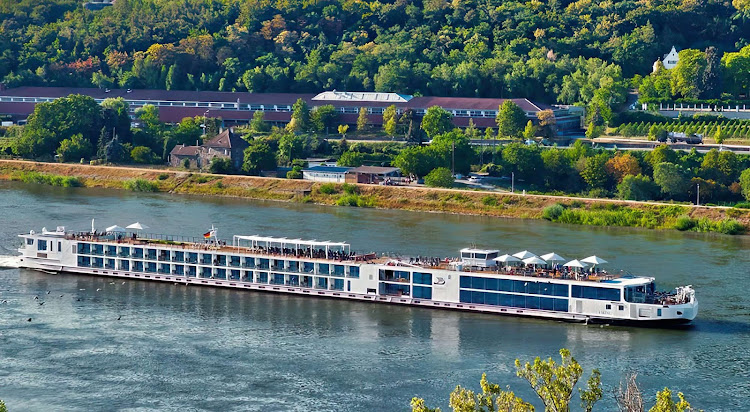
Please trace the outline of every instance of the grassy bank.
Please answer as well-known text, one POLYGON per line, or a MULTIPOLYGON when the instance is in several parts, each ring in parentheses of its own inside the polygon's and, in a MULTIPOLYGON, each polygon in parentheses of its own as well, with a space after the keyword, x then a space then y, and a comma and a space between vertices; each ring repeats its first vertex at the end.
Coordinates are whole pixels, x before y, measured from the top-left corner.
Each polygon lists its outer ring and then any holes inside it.
POLYGON ((656 229, 668 229, 735 234, 744 233, 750 225, 750 209, 693 207, 680 205, 662 205, 620 201, 575 199, 546 196, 508 194, 442 189, 340 184, 323 184, 300 180, 276 179, 245 176, 210 175, 178 171, 0 160, 0 180, 19 180, 27 182, 71 186, 113 188, 133 191, 225 196, 353 207, 368 207, 516 218, 545 219, 556 222, 583 225, 637 227, 656 229))

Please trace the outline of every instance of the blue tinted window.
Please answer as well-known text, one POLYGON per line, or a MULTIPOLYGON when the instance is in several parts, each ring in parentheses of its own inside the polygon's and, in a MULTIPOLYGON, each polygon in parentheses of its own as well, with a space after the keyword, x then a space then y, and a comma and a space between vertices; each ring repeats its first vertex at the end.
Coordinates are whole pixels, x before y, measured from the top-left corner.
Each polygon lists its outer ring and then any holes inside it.
POLYGON ((471 288, 471 277, 469 276, 461 276, 460 279, 460 287, 465 288, 471 288))
POLYGON ((497 293, 486 293, 485 296, 485 304, 492 305, 498 305, 499 298, 497 293))
POLYGON ((618 289, 574 285, 572 288, 572 297, 581 298, 602 300, 619 301, 620 299, 620 290, 618 289))
POLYGON ((499 299, 498 304, 502 306, 511 306, 513 305, 512 298, 513 295, 505 294, 499 294, 499 299))
POLYGON ((416 284, 420 284, 431 285, 432 283, 432 274, 428 273, 413 272, 413 278, 414 276, 413 282, 416 284))
POLYGON ((484 292, 472 292, 472 303, 483 304, 484 304, 484 292))
POLYGON ((485 280, 485 286, 486 290, 490 290, 497 291, 498 289, 498 283, 499 285, 498 279, 490 278, 485 280))
POLYGON ((471 303, 471 291, 460 290, 460 302, 467 303, 471 303))
POLYGON ((554 310, 557 311, 562 311, 567 312, 568 310, 568 300, 566 299, 554 299, 554 310))
POLYGON ((503 291, 509 292, 513 291, 513 287, 515 281, 502 279, 503 280, 499 280, 499 286, 498 290, 503 291))
POLYGON ((414 286, 413 289, 413 297, 416 298, 428 299, 432 299, 432 288, 430 287, 418 286, 414 286))
POLYGON ((484 289, 485 281, 485 279, 480 277, 473 277, 471 282, 472 286, 470 286, 474 289, 484 289))

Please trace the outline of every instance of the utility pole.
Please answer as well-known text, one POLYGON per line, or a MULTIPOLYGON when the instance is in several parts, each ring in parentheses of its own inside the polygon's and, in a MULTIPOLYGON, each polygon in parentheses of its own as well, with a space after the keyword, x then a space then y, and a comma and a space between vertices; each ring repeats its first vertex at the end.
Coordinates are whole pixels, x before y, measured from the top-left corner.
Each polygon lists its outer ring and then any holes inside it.
POLYGON ((512 182, 511 191, 513 194, 514 190, 514 172, 512 172, 512 182))
POLYGON ((700 206, 700 190, 699 192, 700 188, 699 182, 697 185, 696 202, 696 206, 700 206))

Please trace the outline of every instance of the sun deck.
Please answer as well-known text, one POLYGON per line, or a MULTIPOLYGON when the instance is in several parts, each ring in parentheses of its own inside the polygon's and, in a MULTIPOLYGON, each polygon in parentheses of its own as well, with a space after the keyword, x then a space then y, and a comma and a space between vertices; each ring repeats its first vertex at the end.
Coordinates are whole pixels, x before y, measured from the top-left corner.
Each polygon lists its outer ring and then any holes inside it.
MULTIPOLYGON (((119 234, 96 234, 88 232, 68 233, 64 238, 96 243, 115 243, 123 245, 166 248, 180 250, 205 251, 230 255, 235 254, 251 254, 263 256, 292 258, 315 262, 365 263, 438 270, 445 270, 486 275, 499 275, 538 278, 584 281, 595 283, 631 283, 635 280, 639 283, 650 279, 637 277, 623 277, 598 269, 592 272, 582 271, 571 268, 552 269, 535 267, 531 269, 521 266, 500 266, 480 267, 469 265, 461 258, 438 258, 434 257, 398 258, 386 256, 379 256, 374 252, 363 254, 352 252, 349 243, 254 236, 234 236, 232 246, 221 240, 212 240, 161 234, 133 234, 126 236, 119 234), (243 241, 248 244, 242 246, 243 241)), ((117 256, 109 253, 102 249, 102 256, 117 256)))

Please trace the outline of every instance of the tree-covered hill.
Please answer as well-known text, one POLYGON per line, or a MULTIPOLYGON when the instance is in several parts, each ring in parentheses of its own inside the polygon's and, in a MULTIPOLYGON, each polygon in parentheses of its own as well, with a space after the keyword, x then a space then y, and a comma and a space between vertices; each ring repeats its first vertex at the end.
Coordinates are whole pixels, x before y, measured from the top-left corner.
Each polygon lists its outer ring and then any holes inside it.
POLYGON ((615 101, 623 99, 623 77, 649 73, 654 60, 674 45, 681 49, 715 46, 719 52, 739 50, 750 38, 749 0, 578 0, 519 1, 515 0, 373 0, 116 0, 115 5, 96 12, 83 9, 81 0, 0 0, 0 76, 8 86, 36 85, 187 89, 266 92, 338 90, 372 90, 433 95, 523 97, 550 102, 589 103, 599 88, 611 89, 615 101))

